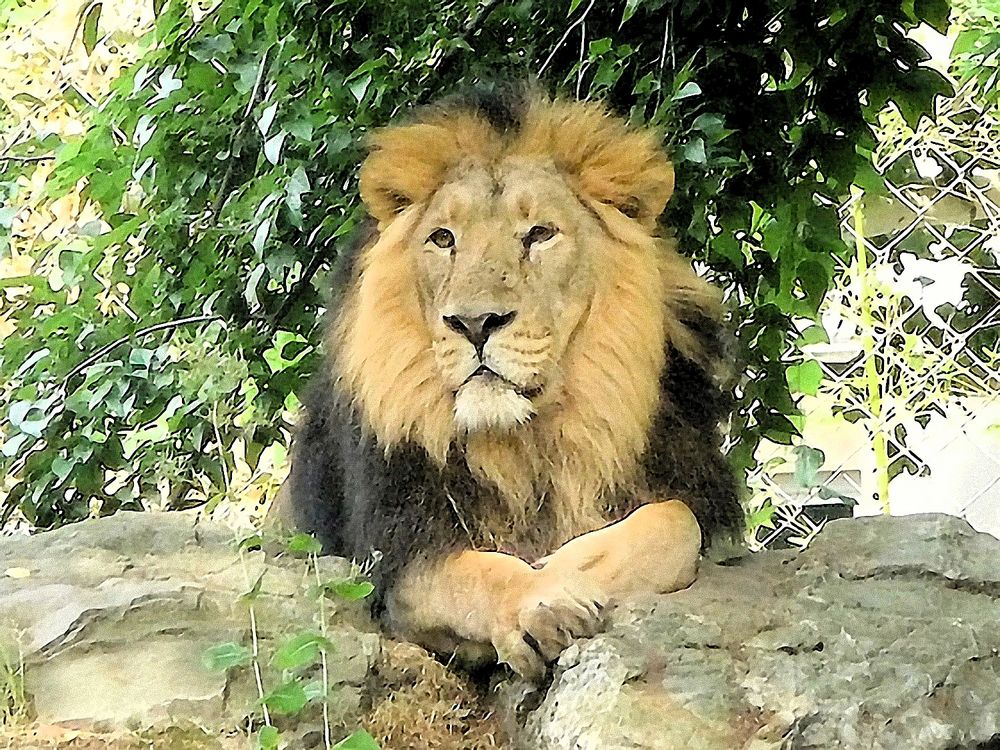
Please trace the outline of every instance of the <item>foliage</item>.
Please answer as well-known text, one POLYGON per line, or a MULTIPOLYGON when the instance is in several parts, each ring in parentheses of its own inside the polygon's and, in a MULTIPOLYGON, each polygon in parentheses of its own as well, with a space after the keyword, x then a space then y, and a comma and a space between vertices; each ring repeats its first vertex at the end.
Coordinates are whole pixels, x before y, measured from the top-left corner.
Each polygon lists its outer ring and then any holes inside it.
POLYGON ((0 644, 0 729, 14 724, 24 719, 28 714, 28 697, 25 692, 24 681, 24 664, 19 647, 0 644))
MULTIPOLYGON (((365 133, 413 105, 453 90, 460 81, 538 75, 544 84, 571 95, 603 98, 635 120, 661 126, 678 167, 678 190, 668 217, 684 248, 729 290, 740 365, 739 406, 731 427, 731 460, 740 471, 752 465, 758 440, 790 441, 795 407, 785 379, 792 317, 813 316, 830 284, 835 255, 845 253, 834 208, 853 183, 870 181, 874 139, 869 123, 890 99, 912 126, 947 86, 939 75, 919 65, 927 55, 903 33, 923 19, 940 28, 948 22, 946 1, 774 0, 752 3, 632 0, 612 5, 534 0, 374 3, 367 0, 222 0, 205 12, 182 0, 159 0, 141 58, 118 77, 99 107, 77 101, 91 122, 83 136, 29 131, 9 143, 0 167, 0 219, 19 272, 1 280, 6 337, 0 359, 7 410, 2 453, 12 480, 2 520, 17 506, 32 524, 44 527, 160 497, 167 508, 221 500, 243 491, 234 485, 233 447, 241 444, 250 476, 287 441, 287 423, 305 379, 316 367, 326 272, 362 215, 354 182, 365 133), (30 195, 46 206, 76 192, 94 219, 39 245, 25 246, 22 208, 30 195)), ((80 15, 87 49, 103 50, 102 18, 80 15)), ((0 10, 23 12, 24 0, 0 0, 0 10)))
POLYGON ((980 92, 983 103, 988 106, 1000 107, 1000 0, 958 0, 955 4, 960 23, 960 29, 953 48, 953 71, 960 84, 974 83, 975 89, 980 92))
MULTIPOLYGON (((373 587, 366 581, 347 579, 323 580, 318 558, 322 546, 313 536, 300 533, 280 541, 281 554, 305 555, 308 562, 308 574, 316 581, 310 592, 317 603, 318 630, 303 630, 290 635, 273 645, 269 658, 265 657, 257 627, 255 602, 265 592, 263 573, 239 599, 248 609, 250 646, 234 642, 222 643, 207 649, 203 655, 203 662, 207 669, 226 672, 251 668, 258 692, 261 726, 256 735, 259 750, 275 750, 287 745, 272 716, 297 717, 311 705, 319 705, 322 709, 325 747, 361 750, 378 750, 378 746, 367 732, 359 730, 335 745, 332 744, 329 705, 331 687, 326 656, 337 648, 328 636, 326 598, 356 601, 370 594, 373 587), (272 676, 278 683, 269 689, 265 682, 272 676), (344 596, 337 595, 339 591, 349 592, 344 596)), ((237 545, 240 554, 267 546, 262 535, 255 534, 241 540, 237 545)))

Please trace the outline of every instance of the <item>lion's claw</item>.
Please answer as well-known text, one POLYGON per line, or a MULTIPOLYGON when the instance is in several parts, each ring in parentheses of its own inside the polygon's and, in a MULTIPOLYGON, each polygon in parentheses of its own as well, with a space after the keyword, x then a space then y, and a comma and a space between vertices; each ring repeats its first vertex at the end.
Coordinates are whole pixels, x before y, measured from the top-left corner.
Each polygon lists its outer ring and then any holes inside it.
POLYGON ((501 661, 510 665, 513 670, 526 679, 538 681, 544 676, 545 664, 558 658, 559 654, 575 639, 592 637, 603 629, 606 603, 603 597, 581 581, 576 581, 572 587, 559 582, 539 587, 523 599, 517 612, 517 623, 513 631, 505 634, 499 643, 494 643, 501 661))

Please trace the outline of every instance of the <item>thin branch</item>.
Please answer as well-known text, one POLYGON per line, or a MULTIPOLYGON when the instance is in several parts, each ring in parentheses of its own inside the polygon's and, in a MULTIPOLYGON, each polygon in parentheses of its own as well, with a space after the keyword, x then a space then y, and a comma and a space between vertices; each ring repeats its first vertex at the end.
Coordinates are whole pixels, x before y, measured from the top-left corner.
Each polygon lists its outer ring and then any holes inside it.
POLYGON ((4 155, 0 156, 0 161, 7 161, 28 163, 29 162, 37 162, 56 158, 54 154, 44 154, 42 155, 28 155, 24 156, 18 155, 4 155))
POLYGON ((656 111, 658 111, 662 103, 663 83, 663 75, 665 67, 669 38, 670 40, 670 15, 668 12, 664 24, 664 29, 663 40, 658 68, 658 85, 656 111))
POLYGON ((476 34, 488 18, 500 4, 502 0, 488 0, 480 9, 477 13, 466 25, 460 38, 466 41, 476 34))
POLYGON ((290 311, 292 306, 305 290, 326 259, 327 253, 322 250, 315 253, 303 270, 302 275, 285 297, 274 316, 273 326, 277 327, 290 311))
POLYGON ((232 175, 234 159, 234 149, 245 134, 249 126, 253 121, 251 115, 254 108, 260 101, 261 84, 264 78, 268 56, 272 47, 268 46, 262 55, 254 85, 242 120, 230 143, 229 154, 226 167, 210 215, 210 224, 216 224, 228 194, 229 183, 232 175))
POLYGON ((538 71, 537 76, 540 78, 560 48, 561 48, 575 28, 583 23, 594 6, 597 0, 591 0, 581 16, 568 27, 560 39, 538 71))
POLYGON ((102 359, 115 349, 134 339, 165 330, 171 330, 185 325, 216 321, 221 319, 221 315, 207 314, 177 319, 152 325, 122 337, 101 348, 72 369, 63 380, 63 387, 74 377, 102 359))
MULTIPOLYGON (((461 43, 468 45, 470 41, 482 28, 490 16, 501 4, 502 0, 487 0, 478 11, 464 26, 461 32, 455 39, 457 43, 441 57, 433 67, 435 75, 439 77, 450 69, 463 47, 461 43)), ((425 103, 427 99, 436 92, 435 87, 425 87, 424 92, 419 99, 420 103, 425 103)))

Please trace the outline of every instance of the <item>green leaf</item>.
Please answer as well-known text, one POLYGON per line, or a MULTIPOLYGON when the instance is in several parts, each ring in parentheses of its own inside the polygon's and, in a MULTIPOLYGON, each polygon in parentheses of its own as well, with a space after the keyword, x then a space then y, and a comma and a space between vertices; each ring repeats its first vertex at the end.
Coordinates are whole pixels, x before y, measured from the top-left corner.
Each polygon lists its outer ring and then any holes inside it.
POLYGON ((262 548, 263 540, 260 534, 255 533, 238 540, 237 549, 243 551, 250 551, 262 548))
POLYGON ((328 639, 319 633, 311 632, 303 632, 291 638, 280 646, 272 658, 272 665, 281 670, 293 670, 313 664, 317 659, 321 650, 332 651, 333 645, 328 639))
POLYGON ((590 59, 597 59, 611 50, 613 43, 611 38, 605 37, 590 42, 588 49, 588 54, 590 59))
POLYGON ((322 545, 313 535, 300 532, 291 537, 287 544, 288 551, 298 554, 318 554, 322 552, 322 545))
POLYGON ((747 530, 751 534, 761 527, 774 528, 773 518, 776 508, 768 498, 760 508, 747 514, 745 521, 747 530))
POLYGON ((819 363, 814 360, 808 360, 798 364, 790 365, 786 370, 786 377, 790 392, 813 396, 817 394, 819 386, 823 379, 823 372, 819 363))
POLYGON ((810 325, 801 332, 796 340, 796 345, 800 347, 808 346, 813 344, 822 343, 829 343, 829 337, 824 327, 816 324, 810 325))
POLYGON ((84 46, 88 55, 92 54, 98 42, 99 22, 102 10, 102 2, 96 2, 86 8, 82 26, 82 38, 84 46))
POLYGON ((674 101, 678 101, 702 94, 702 89, 698 84, 692 81, 689 81, 673 94, 671 98, 674 101))
POLYGON ((687 142, 682 148, 680 154, 681 160, 701 165, 705 165, 707 158, 704 141, 701 137, 696 137, 687 142))
POLYGON ((334 746, 334 750, 381 750, 370 734, 363 730, 358 730, 334 746))
POLYGON ((301 196, 310 190, 310 185, 308 177, 304 167, 299 165, 290 176, 286 185, 286 197, 285 201, 296 225, 301 227, 302 223, 302 203, 301 196))
POLYGON ((626 0, 626 4, 620 25, 623 25, 631 19, 642 0, 626 0))
POLYGON ((282 130, 277 134, 266 141, 263 148, 265 156, 270 163, 275 165, 279 162, 282 146, 287 134, 286 131, 282 130))
POLYGON ((324 594, 332 595, 350 601, 354 601, 366 598, 374 591, 374 587, 370 582, 364 581, 359 582, 349 581, 330 581, 323 585, 324 594))
POLYGON ((234 642, 230 642, 211 647, 205 651, 202 658, 203 663, 206 668, 213 671, 224 671, 249 664, 252 660, 252 652, 243 645, 234 642))
POLYGON ((212 36, 200 38, 196 43, 191 46, 191 56, 200 62, 207 62, 213 59, 220 58, 227 58, 229 53, 233 51, 235 45, 230 35, 225 33, 212 36))
POLYGON ((348 88, 358 103, 360 103, 364 98, 372 79, 371 75, 364 75, 352 81, 348 82, 348 88))
POLYGON ((271 218, 266 218, 257 226, 250 244, 256 252, 258 257, 262 256, 264 247, 269 235, 271 227, 271 218))
POLYGON ((262 136, 266 137, 277 111, 277 103, 274 103, 264 109, 260 117, 257 121, 257 126, 262 136))
POLYGON ((811 489, 817 485, 817 475, 825 460, 825 454, 821 450, 807 446, 801 445, 794 448, 796 458, 794 478, 798 486, 804 489, 811 489))
POLYGON ((258 734, 258 746, 259 750, 278 750, 281 737, 279 731, 273 726, 268 725, 261 728, 258 734))
POLYGON ((314 702, 325 699, 329 694, 329 692, 321 680, 314 680, 304 685, 304 691, 309 702, 314 702))
POLYGON ((298 364, 313 348, 305 345, 307 340, 299 334, 280 330, 275 333, 274 346, 264 351, 263 356, 272 373, 281 372, 298 364), (284 351, 290 344, 300 344, 298 352, 290 358, 285 356, 284 351))
POLYGON ((251 589, 240 596, 240 602, 251 604, 259 597, 262 589, 262 584, 266 571, 265 571, 257 578, 251 589))
POLYGON ((295 679, 285 683, 269 693, 264 697, 263 702, 270 710, 278 714, 287 715, 296 715, 307 705, 308 700, 302 684, 299 680, 295 679))
POLYGON ((947 0, 914 0, 914 8, 916 17, 925 22, 941 34, 946 34, 949 28, 951 5, 947 0))

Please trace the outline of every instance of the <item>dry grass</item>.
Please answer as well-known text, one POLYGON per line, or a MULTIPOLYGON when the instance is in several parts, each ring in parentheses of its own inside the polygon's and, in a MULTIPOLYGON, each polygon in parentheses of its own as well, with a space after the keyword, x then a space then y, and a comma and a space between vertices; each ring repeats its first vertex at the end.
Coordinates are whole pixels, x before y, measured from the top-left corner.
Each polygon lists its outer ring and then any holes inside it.
POLYGON ((418 646, 385 640, 382 659, 377 669, 378 684, 374 692, 373 704, 366 722, 366 728, 385 750, 485 750, 508 747, 499 719, 490 709, 483 690, 466 677, 447 668, 418 646))

